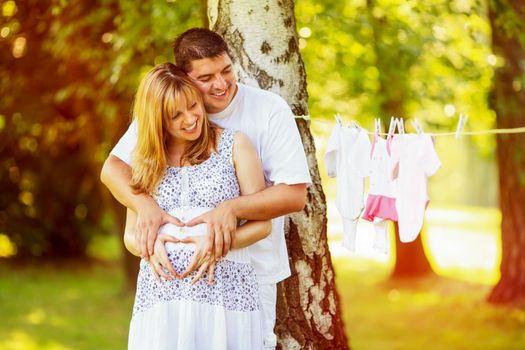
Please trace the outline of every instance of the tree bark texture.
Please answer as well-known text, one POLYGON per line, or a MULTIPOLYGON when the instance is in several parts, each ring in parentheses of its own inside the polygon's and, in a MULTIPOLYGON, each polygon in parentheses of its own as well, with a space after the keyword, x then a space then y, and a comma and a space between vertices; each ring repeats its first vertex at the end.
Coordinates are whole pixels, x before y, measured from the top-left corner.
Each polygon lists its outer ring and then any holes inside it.
MULTIPOLYGON (((376 18, 373 14, 373 10, 376 5, 376 0, 367 0, 367 5, 368 17, 372 25, 373 37, 373 46, 376 59, 376 66, 379 72, 379 87, 378 96, 381 96, 379 110, 383 127, 388 131, 391 116, 406 116, 405 109, 407 77, 409 76, 408 70, 403 66, 399 69, 391 70, 392 62, 390 48, 385 46, 383 39, 385 35, 383 33, 385 27, 389 25, 387 16, 376 18)), ((399 236, 399 229, 397 223, 395 223, 395 248, 396 258, 394 268, 390 277, 393 279, 402 278, 417 278, 433 273, 422 244, 422 240, 420 236, 413 242, 408 244, 400 241, 399 236)))
MULTIPOLYGON (((345 335, 339 298, 335 286, 334 274, 327 242, 326 200, 321 185, 314 144, 307 120, 296 119, 307 157, 313 184, 309 187, 307 204, 302 212, 290 215, 286 221, 286 235, 292 276, 278 285, 277 323, 278 349, 348 349, 348 341, 345 335)), ((277 93, 287 101, 296 116, 308 115, 305 68, 299 50, 293 4, 292 0, 243 0, 209 0, 208 5, 208 13, 210 21, 210 28, 223 36, 228 43, 237 76, 241 82, 277 93)))
MULTIPOLYGON (((501 232, 502 240, 501 278, 490 294, 488 300, 494 303, 517 303, 525 305, 525 213, 524 209, 525 197, 525 134, 500 134, 497 138, 497 153, 499 173, 500 205, 502 216, 501 232)), ((491 1, 489 9, 489 17, 492 28, 492 41, 493 51, 502 59, 503 64, 496 69, 490 99, 491 108, 496 112, 497 127, 502 129, 525 126, 525 86, 522 85, 525 78, 525 41, 524 37, 525 17, 525 4, 520 0, 511 1, 491 1)))

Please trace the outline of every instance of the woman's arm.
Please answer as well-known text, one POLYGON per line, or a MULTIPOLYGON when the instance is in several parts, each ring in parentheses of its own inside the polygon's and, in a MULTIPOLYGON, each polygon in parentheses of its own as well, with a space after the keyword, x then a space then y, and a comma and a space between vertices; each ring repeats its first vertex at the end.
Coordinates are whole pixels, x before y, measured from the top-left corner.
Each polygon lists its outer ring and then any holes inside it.
POLYGON ((237 228, 232 246, 233 249, 237 249, 246 247, 251 245, 262 239, 266 238, 270 233, 272 228, 271 221, 249 221, 237 228))
MULTIPOLYGON (((233 161, 242 196, 249 195, 261 191, 265 189, 265 185, 263 169, 258 155, 254 147, 248 137, 241 132, 237 132, 234 137, 233 154, 233 161)), ((250 245, 266 237, 270 234, 272 227, 270 219, 263 221, 249 221, 237 229, 234 237, 233 248, 242 248, 250 245)))

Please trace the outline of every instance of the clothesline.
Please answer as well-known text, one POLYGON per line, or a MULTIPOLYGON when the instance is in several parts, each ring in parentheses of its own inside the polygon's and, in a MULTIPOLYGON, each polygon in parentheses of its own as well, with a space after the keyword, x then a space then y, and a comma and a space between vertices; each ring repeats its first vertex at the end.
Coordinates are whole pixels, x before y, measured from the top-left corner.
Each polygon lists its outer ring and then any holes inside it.
MULTIPOLYGON (((460 135, 472 135, 495 134, 508 134, 525 133, 525 127, 518 127, 516 128, 506 128, 494 129, 471 131, 462 131, 460 135)), ((313 121, 317 123, 321 123, 329 125, 333 125, 333 123, 326 120, 320 119, 312 119, 308 116, 295 116, 296 119, 303 119, 307 121, 313 121)), ((432 132, 430 133, 425 133, 433 136, 456 136, 456 132, 432 132)), ((389 133, 379 133, 379 135, 385 136, 389 133)), ((375 132, 367 132, 372 135, 375 132)))

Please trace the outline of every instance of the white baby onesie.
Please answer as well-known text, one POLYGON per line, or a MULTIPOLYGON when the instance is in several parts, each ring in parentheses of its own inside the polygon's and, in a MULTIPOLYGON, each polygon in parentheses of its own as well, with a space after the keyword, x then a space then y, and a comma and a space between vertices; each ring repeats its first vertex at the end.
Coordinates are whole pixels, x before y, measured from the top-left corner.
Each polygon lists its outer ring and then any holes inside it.
POLYGON ((370 152, 371 148, 370 141, 366 130, 354 127, 347 127, 336 124, 329 139, 325 156, 325 161, 327 172, 330 177, 337 177, 337 187, 336 206, 343 220, 343 232, 344 236, 343 245, 351 251, 355 251, 355 242, 357 223, 359 217, 364 206, 364 178, 369 175, 370 152))
POLYGON ((423 224, 425 210, 429 199, 427 192, 427 178, 433 175, 440 167, 441 163, 435 150, 431 136, 427 134, 402 134, 394 137, 391 148, 392 172, 393 178, 397 178, 398 191, 396 201, 396 208, 398 216, 400 242, 413 242, 418 236, 423 224))

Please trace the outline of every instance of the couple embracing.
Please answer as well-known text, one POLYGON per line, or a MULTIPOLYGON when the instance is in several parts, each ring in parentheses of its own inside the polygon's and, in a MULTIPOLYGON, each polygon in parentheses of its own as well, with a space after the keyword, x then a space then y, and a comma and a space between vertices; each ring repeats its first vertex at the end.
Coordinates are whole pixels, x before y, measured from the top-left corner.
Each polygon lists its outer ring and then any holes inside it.
POLYGON ((284 215, 301 210, 305 204, 306 188, 311 181, 305 155, 292 112, 286 102, 276 94, 237 83, 226 43, 221 36, 207 29, 193 28, 180 35, 174 43, 175 65, 168 63, 157 65, 141 81, 133 105, 133 122, 105 162, 101 175, 102 181, 128 210, 124 239, 127 249, 134 254, 142 257, 129 335, 128 349, 272 349, 277 345, 274 330, 276 318, 276 283, 290 276, 284 233, 284 215))

